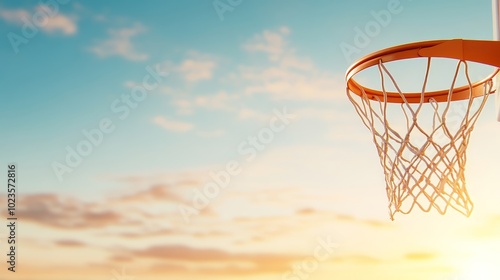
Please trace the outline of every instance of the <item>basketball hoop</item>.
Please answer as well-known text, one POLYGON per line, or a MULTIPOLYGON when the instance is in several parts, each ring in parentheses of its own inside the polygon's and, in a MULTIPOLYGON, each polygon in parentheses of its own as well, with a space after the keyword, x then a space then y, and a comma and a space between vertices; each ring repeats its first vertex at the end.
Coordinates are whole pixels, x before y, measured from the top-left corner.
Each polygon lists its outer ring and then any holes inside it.
POLYGON ((469 217, 474 207, 466 189, 465 171, 466 151, 473 128, 490 94, 495 92, 494 79, 499 70, 497 69, 483 80, 472 82, 469 75, 469 61, 500 67, 500 41, 481 41, 456 39, 413 43, 385 49, 362 58, 351 66, 346 73, 347 87, 347 94, 366 127, 371 131, 385 175, 386 189, 389 202, 390 218, 394 220, 394 214, 398 212, 408 214, 416 206, 425 212, 435 209, 442 215, 450 207, 469 217), (403 92, 399 84, 386 66, 386 62, 422 58, 427 59, 424 79, 421 92, 403 92), (447 58, 457 61, 456 68, 449 90, 426 91, 430 68, 434 58, 447 58), (358 73, 370 67, 377 67, 380 77, 381 90, 364 87, 353 78, 358 73), (465 86, 457 86, 457 78, 461 70, 464 72, 467 81, 465 86), (463 112, 462 117, 454 119, 450 117, 455 110, 463 112), (402 117, 395 119, 390 118, 397 109, 402 117), (388 84, 396 91, 386 91, 388 84), (400 126, 394 125, 402 120, 404 124, 400 126))

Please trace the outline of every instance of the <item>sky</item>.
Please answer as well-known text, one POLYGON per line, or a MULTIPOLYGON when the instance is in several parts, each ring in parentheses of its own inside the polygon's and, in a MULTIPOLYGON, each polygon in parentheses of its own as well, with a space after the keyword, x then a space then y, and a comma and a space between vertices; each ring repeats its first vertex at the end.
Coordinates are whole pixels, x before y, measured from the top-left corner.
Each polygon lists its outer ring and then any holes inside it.
MULTIPOLYGON (((499 279, 500 248, 500 206, 497 202, 500 128, 495 119, 495 99, 489 98, 472 134, 467 153, 467 189, 474 204, 473 214, 468 218, 451 209, 444 215, 415 208, 409 215, 396 214, 394 222, 390 220, 383 169, 371 136, 346 96, 345 71, 354 61, 372 52, 395 45, 419 41, 458 38, 488 40, 492 38, 491 1, 378 0, 374 1, 250 1, 246 0, 126 1, 89 1, 51 0, 47 1, 1 1, 0 6, 1 116, 2 139, 0 147, 2 224, 0 228, 1 260, 0 279, 39 280, 89 279, 142 280, 169 279, 247 279, 251 280, 356 279, 499 279), (9 164, 16 168, 16 273, 8 270, 7 255, 10 251, 7 208, 9 164)), ((415 68, 394 65, 395 75, 411 87, 418 87, 415 68)), ((439 68, 435 79, 448 85, 450 81, 439 68)), ((480 80, 487 71, 479 68, 470 77, 480 80)), ((377 75, 360 78, 370 85, 377 75)))

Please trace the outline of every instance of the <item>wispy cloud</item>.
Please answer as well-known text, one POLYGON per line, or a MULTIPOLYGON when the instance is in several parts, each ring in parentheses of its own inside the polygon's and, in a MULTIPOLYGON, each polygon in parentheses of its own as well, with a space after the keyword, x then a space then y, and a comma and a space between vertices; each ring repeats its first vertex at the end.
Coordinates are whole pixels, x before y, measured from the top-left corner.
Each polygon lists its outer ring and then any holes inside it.
MULTIPOLYGON (((170 61, 165 63, 165 67, 172 73, 177 73, 181 81, 187 82, 182 89, 175 89, 170 86, 164 88, 163 92, 171 97, 171 104, 176 110, 177 114, 184 115, 192 114, 200 109, 206 109, 229 112, 234 114, 241 119, 262 121, 267 119, 267 115, 262 113, 257 109, 246 106, 241 110, 241 103, 252 99, 255 94, 267 95, 270 99, 281 100, 320 101, 337 99, 343 95, 344 87, 343 78, 326 71, 321 70, 307 57, 299 56, 289 41, 290 30, 287 26, 272 30, 265 30, 253 36, 242 45, 245 55, 265 56, 266 60, 261 64, 254 62, 262 60, 250 60, 251 62, 243 65, 235 66, 234 71, 220 77, 219 82, 230 87, 213 94, 195 94, 193 84, 199 81, 214 79, 215 75, 214 71, 218 64, 218 60, 211 55, 193 51, 188 52, 185 58, 176 63, 170 61)), ((338 117, 330 111, 309 110, 303 112, 303 118, 313 118, 330 121, 338 117)))
MULTIPOLYGON (((50 228, 57 233, 58 238, 51 242, 53 250, 80 250, 92 248, 94 234, 98 233, 104 239, 113 240, 113 244, 119 244, 120 249, 103 246, 98 249, 109 253, 109 260, 99 265, 108 266, 126 262, 138 262, 146 264, 152 271, 165 274, 174 273, 194 275, 206 274, 231 276, 240 275, 279 274, 290 269, 291 265, 308 257, 296 252, 286 251, 270 252, 263 247, 251 251, 243 251, 228 249, 230 245, 249 246, 262 246, 282 238, 289 238, 290 233, 304 232, 313 225, 321 224, 326 220, 335 223, 339 222, 358 223, 366 226, 364 220, 349 216, 342 216, 338 213, 319 210, 311 207, 297 207, 288 194, 294 194, 303 201, 314 200, 316 206, 319 199, 305 196, 297 187, 283 188, 270 188, 267 193, 260 190, 236 194, 257 207, 248 211, 248 217, 237 213, 232 219, 226 215, 229 210, 236 212, 221 199, 211 213, 199 216, 196 227, 182 226, 174 220, 178 215, 175 205, 190 198, 193 185, 203 184, 205 173, 192 171, 175 174, 160 173, 141 176, 128 176, 116 181, 122 184, 119 191, 113 193, 112 197, 104 196, 99 201, 85 202, 79 199, 57 194, 27 194, 19 206, 19 215, 24 217, 25 223, 50 228), (288 203, 288 214, 276 215, 263 212, 256 216, 254 210, 276 204, 281 198, 288 203), (83 234, 76 239, 71 235, 64 236, 64 232, 76 229, 83 234), (208 248, 202 242, 215 242, 218 247, 208 248), (145 245, 140 247, 131 246, 136 242, 140 242, 145 245), (123 185, 131 185, 127 192, 123 190, 123 185), (151 180, 161 182, 151 184, 151 180)), ((348 253, 332 259, 333 262, 364 265, 378 264, 381 260, 365 255, 348 253)), ((330 201, 323 193, 323 198, 330 201)), ((232 195, 229 200, 235 200, 232 195)))
POLYGON ((173 187, 168 184, 155 184, 150 187, 146 188, 133 189, 135 191, 127 194, 124 194, 114 200, 118 202, 131 202, 129 201, 138 202, 145 202, 153 200, 171 201, 178 202, 183 201, 180 197, 172 191, 173 187))
MULTIPOLYGON (((42 25, 41 28, 43 30, 50 33, 59 31, 67 35, 75 34, 77 30, 76 22, 75 18, 68 17, 59 13, 48 19, 46 24, 42 25)), ((37 11, 47 11, 51 9, 44 5, 37 6, 37 11)))
MULTIPOLYGON (((185 187, 182 182, 174 185, 166 184, 155 184, 145 187, 135 187, 130 191, 120 190, 117 195, 105 196, 101 201, 86 202, 73 197, 51 193, 27 194, 18 206, 17 214, 23 217, 25 222, 55 229, 77 229, 81 230, 88 229, 102 230, 108 228, 127 228, 134 229, 144 219, 154 220, 159 217, 165 218, 165 213, 169 213, 168 207, 159 212, 142 210, 136 209, 138 205, 169 205, 173 207, 174 203, 185 202, 182 196, 177 194, 182 192, 185 187)), ((140 228, 146 233, 160 231, 164 228, 156 226, 140 228)), ((59 240, 55 243, 61 245, 76 245, 75 243, 59 240)), ((172 213, 177 210, 170 210, 172 213)))
POLYGON ((234 102, 238 100, 240 96, 233 94, 229 94, 223 91, 213 94, 206 95, 178 96, 173 96, 172 105, 176 109, 177 113, 182 115, 186 115, 194 113, 197 109, 206 109, 211 110, 226 111, 230 112, 235 110, 234 102))
POLYGON ((288 46, 285 36, 290 35, 290 30, 286 27, 282 27, 275 31, 266 30, 261 33, 256 35, 251 39, 243 46, 246 51, 253 52, 261 52, 265 53, 269 56, 271 60, 278 60, 286 51, 288 46))
POLYGON ((146 31, 146 28, 141 24, 135 24, 134 26, 127 28, 116 29, 112 29, 108 30, 109 37, 104 40, 99 42, 89 49, 90 51, 101 57, 116 56, 120 56, 129 60, 134 61, 143 61, 148 59, 149 55, 145 53, 140 52, 136 50, 132 42, 132 38, 146 31))
POLYGON ((0 9, 0 18, 7 22, 21 26, 28 22, 32 24, 38 23, 38 21, 33 21, 33 15, 36 13, 44 15, 44 19, 36 25, 41 31, 48 33, 61 33, 67 35, 72 35, 77 32, 76 17, 64 15, 60 11, 56 12, 46 5, 37 5, 33 13, 31 13, 27 10, 23 9, 18 9, 10 10, 4 8, 0 9))
POLYGON ((66 247, 82 247, 86 245, 85 243, 80 241, 67 239, 62 239, 64 240, 59 240, 55 241, 55 243, 57 246, 66 247))
POLYGON ((195 82, 203 80, 207 80, 211 79, 213 74, 213 70, 215 67, 215 62, 210 60, 204 60, 186 59, 179 65, 178 70, 182 74, 184 79, 189 82, 195 82))
POLYGON ((339 94, 344 91, 344 85, 342 77, 318 69, 309 58, 298 56, 296 50, 289 45, 288 37, 291 32, 288 27, 282 27, 276 30, 265 30, 252 38, 243 45, 243 49, 250 53, 260 54, 265 54, 268 60, 267 65, 244 65, 240 66, 236 74, 232 74, 232 79, 239 82, 245 86, 244 92, 248 94, 267 94, 276 99, 301 100, 330 100, 337 99, 339 94))
POLYGON ((224 92, 220 92, 215 94, 206 96, 196 96, 192 101, 193 105, 201 108, 214 109, 229 109, 231 100, 234 100, 235 96, 233 95, 229 95, 228 93, 224 92))
POLYGON ((121 215, 111 210, 105 209, 96 205, 82 202, 78 200, 68 197, 60 197, 55 194, 32 194, 24 197, 23 202, 19 207, 18 211, 18 215, 22 217, 26 221, 56 228, 72 229, 93 228, 102 228, 114 224, 118 224, 123 221, 121 215))
POLYGON ((158 116, 153 119, 154 123, 166 129, 167 130, 175 132, 186 132, 191 130, 195 126, 191 123, 186 122, 170 119, 162 116, 158 116))
POLYGON ((394 226, 390 223, 385 221, 375 220, 365 219, 361 219, 350 215, 341 214, 338 214, 334 215, 336 219, 340 221, 347 222, 355 223, 361 225, 373 227, 378 228, 391 228, 394 226))
POLYGON ((165 62, 164 65, 170 72, 179 74, 182 80, 188 83, 195 83, 200 81, 211 80, 214 75, 214 71, 217 66, 217 60, 210 55, 201 53, 196 51, 188 51, 185 58, 181 61, 177 63, 170 61, 165 62))
POLYGON ((22 25, 24 21, 28 21, 30 18, 30 13, 26 10, 22 9, 10 10, 3 8, 0 11, 0 17, 7 22, 16 24, 17 25, 22 25))
POLYGON ((130 254, 136 256, 136 258, 150 258, 160 260, 168 265, 168 261, 174 261, 178 264, 184 262, 194 264, 194 267, 179 267, 179 270, 184 270, 184 272, 206 272, 229 275, 234 274, 245 274, 280 273, 287 270, 289 266, 293 261, 298 261, 305 256, 262 253, 242 253, 230 252, 219 249, 193 248, 193 247, 178 245, 159 245, 140 250, 131 251, 130 254), (215 267, 209 264, 220 264, 215 267))

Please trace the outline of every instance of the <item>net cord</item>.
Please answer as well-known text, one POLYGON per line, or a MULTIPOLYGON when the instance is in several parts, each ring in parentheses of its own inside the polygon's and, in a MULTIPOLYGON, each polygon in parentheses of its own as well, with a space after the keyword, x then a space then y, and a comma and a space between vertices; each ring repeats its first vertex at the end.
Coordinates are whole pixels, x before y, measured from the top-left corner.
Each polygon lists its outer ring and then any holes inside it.
POLYGON ((469 217, 473 209, 473 204, 466 189, 465 178, 466 149, 474 126, 488 98, 489 94, 493 92, 493 81, 486 82, 483 96, 472 98, 472 83, 470 79, 467 61, 458 61, 448 94, 447 101, 439 103, 433 98, 428 101, 433 110, 431 131, 427 131, 420 125, 418 116, 424 105, 424 99, 432 60, 428 57, 421 93, 420 102, 415 109, 410 106, 394 77, 380 60, 377 66, 380 76, 383 100, 378 97, 371 101, 363 89, 361 97, 352 93, 347 87, 348 98, 354 106, 363 123, 372 133, 372 139, 376 146, 385 175, 386 189, 389 202, 389 215, 393 221, 396 211, 408 215, 416 205, 425 212, 429 212, 433 207, 441 214, 445 214, 450 207, 469 217), (469 89, 469 96, 464 116, 456 131, 451 131, 447 124, 447 116, 452 104, 451 97, 462 65, 463 65, 469 89), (400 107, 405 117, 406 131, 399 132, 391 126, 388 116, 388 107, 386 85, 387 79, 396 89, 402 100, 400 107), (427 138, 424 144, 420 146, 411 142, 410 136, 416 132, 427 138), (434 138, 441 131, 448 140, 445 144, 438 144, 434 138), (475 98, 483 98, 478 108, 473 110, 473 106, 475 98), (409 150, 413 156, 409 159, 403 155, 409 150), (377 124, 384 129, 377 130, 377 124), (355 96, 361 101, 354 100, 355 96))

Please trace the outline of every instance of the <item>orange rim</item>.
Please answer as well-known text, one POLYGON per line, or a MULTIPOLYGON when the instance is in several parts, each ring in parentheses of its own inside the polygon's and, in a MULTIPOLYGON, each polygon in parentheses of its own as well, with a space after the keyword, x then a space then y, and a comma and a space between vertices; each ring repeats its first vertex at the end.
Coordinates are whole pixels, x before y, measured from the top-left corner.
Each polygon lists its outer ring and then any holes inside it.
MULTIPOLYGON (((355 81, 354 76, 358 73, 372 66, 376 65, 381 61, 382 63, 406 59, 432 57, 440 57, 481 63, 497 67, 500 67, 500 41, 485 41, 455 39, 451 40, 442 40, 418 42, 393 47, 378 51, 362 58, 356 62, 347 70, 346 74, 347 86, 349 90, 362 97, 364 91, 369 99, 376 100, 374 99, 384 100, 384 92, 379 90, 368 88, 361 85, 355 81)), ((460 87, 454 88, 451 96, 451 100, 461 100, 470 98, 472 89, 472 97, 475 97, 484 95, 484 85, 493 79, 500 69, 496 69, 495 71, 484 79, 473 83, 471 87, 467 85, 460 87)), ((448 100, 449 89, 425 92, 423 102, 427 102, 431 99, 441 102, 448 100)), ((408 93, 403 93, 407 102, 412 103, 421 103, 421 92, 410 92, 408 93)), ((404 102, 401 96, 398 92, 386 92, 387 96, 387 102, 392 103, 402 103, 404 102)))

